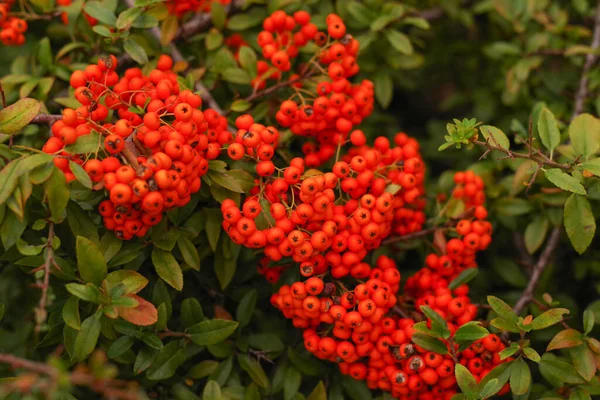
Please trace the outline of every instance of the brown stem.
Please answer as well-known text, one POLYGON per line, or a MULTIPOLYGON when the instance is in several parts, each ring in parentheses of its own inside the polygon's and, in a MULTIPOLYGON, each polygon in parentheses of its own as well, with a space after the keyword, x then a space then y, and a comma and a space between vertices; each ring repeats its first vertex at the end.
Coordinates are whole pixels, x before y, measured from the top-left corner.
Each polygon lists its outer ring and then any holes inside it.
POLYGON ((187 333, 183 332, 166 331, 158 334, 159 338, 174 337, 189 338, 187 339, 191 338, 191 335, 187 333))
POLYGON ((54 240, 54 223, 50 222, 49 225, 49 231, 46 246, 45 260, 43 266, 44 274, 43 281, 40 285, 42 292, 35 315, 36 322, 35 329, 35 334, 38 335, 41 329, 42 324, 46 321, 47 317, 46 307, 48 300, 48 292, 50 280, 51 270, 54 263, 53 238, 54 240))
POLYGON ((598 57, 596 51, 600 46, 600 1, 598 1, 594 22, 594 30, 590 47, 592 50, 587 55, 582 71, 579 83, 579 86, 575 96, 575 102, 572 119, 583 112, 584 103, 588 95, 588 74, 590 70, 595 63, 598 57))
POLYGON ((536 287, 544 270, 550 261, 550 259, 555 249, 558 245, 560 241, 561 229, 557 227, 553 229, 547 242, 546 245, 533 269, 530 279, 527 286, 516 303, 514 309, 515 313, 519 314, 529 302, 533 300, 536 287))
POLYGON ((50 124, 50 125, 57 121, 62 119, 62 115, 40 114, 38 114, 31 122, 31 124, 36 124, 41 125, 46 124, 50 124))
POLYGON ((2 102, 3 108, 6 108, 7 106, 5 95, 5 93, 3 89, 1 81, 0 82, 0 94, 2 102))
POLYGON ((397 242, 408 241, 432 234, 437 230, 444 228, 436 227, 426 229, 401 236, 395 236, 387 239, 381 244, 386 245, 397 242))
POLYGON ((487 141, 483 142, 484 141, 474 140, 473 143, 479 146, 485 147, 487 149, 491 151, 499 151, 507 155, 507 157, 514 158, 528 159, 536 162, 540 165, 567 170, 571 170, 572 166, 568 164, 564 164, 553 161, 546 157, 542 154, 538 152, 535 152, 531 154, 526 154, 517 152, 492 144, 487 141))

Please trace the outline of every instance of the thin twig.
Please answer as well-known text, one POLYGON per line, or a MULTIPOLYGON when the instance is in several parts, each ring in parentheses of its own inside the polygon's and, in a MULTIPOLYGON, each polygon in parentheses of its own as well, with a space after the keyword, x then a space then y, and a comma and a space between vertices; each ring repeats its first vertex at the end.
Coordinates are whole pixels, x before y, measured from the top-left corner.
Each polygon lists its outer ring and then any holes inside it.
POLYGON ((407 241, 413 240, 433 233, 439 229, 445 229, 438 227, 434 227, 400 236, 396 236, 386 239, 381 245, 386 245, 398 242, 407 241))
POLYGON ((584 103, 588 95, 588 74, 590 70, 595 63, 598 57, 596 51, 600 46, 600 1, 598 1, 594 22, 594 29, 592 37, 592 41, 590 46, 591 50, 587 55, 582 71, 578 89, 576 93, 573 114, 573 118, 582 113, 584 107, 584 103))
POLYGON ((561 229, 557 227, 553 229, 547 242, 546 245, 533 269, 530 279, 526 288, 523 292, 515 305, 514 310, 518 315, 524 308, 534 297, 534 293, 542 273, 550 261, 550 259, 555 249, 558 245, 560 241, 561 229))
POLYGON ((5 95, 5 93, 3 89, 1 81, 0 82, 0 94, 2 102, 3 108, 6 108, 7 106, 5 95))
POLYGON ((255 93, 244 99, 247 101, 252 102, 258 99, 269 95, 277 91, 282 88, 290 86, 314 75, 315 71, 316 70, 312 69, 305 72, 305 73, 295 78, 284 81, 279 83, 264 90, 255 93))
POLYGON ((57 368, 47 364, 29 360, 5 353, 0 353, 0 363, 6 364, 10 365, 13 369, 24 369, 40 376, 30 382, 28 387, 16 387, 9 382, 3 385, 3 386, 17 390, 26 391, 30 390, 33 386, 42 383, 41 378, 41 374, 50 380, 43 387, 49 398, 53 398, 52 393, 65 378, 73 385, 84 386, 101 395, 105 398, 127 400, 137 400, 141 398, 137 392, 137 385, 130 386, 130 382, 119 380, 102 379, 97 377, 86 371, 86 368, 69 373, 62 374, 57 368))
POLYGON ((50 124, 50 125, 61 119, 62 119, 62 115, 40 114, 38 114, 31 122, 31 124, 37 124, 41 125, 46 124, 50 124))
POLYGON ((555 168, 559 168, 565 170, 570 170, 574 167, 569 164, 564 164, 553 161, 546 157, 540 152, 536 152, 531 155, 512 151, 513 150, 506 149, 500 146, 493 145, 487 141, 483 142, 484 141, 474 140, 473 143, 479 146, 485 147, 489 150, 499 151, 507 155, 506 159, 507 158, 515 158, 528 159, 536 162, 541 165, 555 168))
POLYGON ((36 323, 35 328, 35 334, 38 335, 41 329, 42 325, 47 319, 47 313, 46 308, 48 301, 48 292, 52 267, 54 263, 54 252, 53 248, 54 230, 54 223, 49 221, 49 230, 45 252, 45 260, 43 266, 44 275, 43 282, 39 284, 42 292, 35 314, 36 323))

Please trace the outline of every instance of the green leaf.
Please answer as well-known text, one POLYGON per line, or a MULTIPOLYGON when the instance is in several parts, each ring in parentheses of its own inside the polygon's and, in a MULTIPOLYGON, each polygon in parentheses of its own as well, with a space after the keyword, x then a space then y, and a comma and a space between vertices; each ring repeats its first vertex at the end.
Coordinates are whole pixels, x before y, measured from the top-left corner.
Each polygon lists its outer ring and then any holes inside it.
POLYGON ((584 196, 573 194, 566 200, 564 207, 564 213, 563 217, 566 232, 575 250, 581 255, 589 246, 594 236, 596 228, 596 222, 588 199, 584 196))
POLYGON ((592 398, 588 392, 583 388, 579 387, 577 387, 570 391, 568 400, 592 400, 592 398))
MULTIPOLYGON (((420 309, 432 322, 432 324, 436 324, 438 325, 442 335, 445 339, 449 337, 450 333, 446 320, 440 315, 428 306, 421 306, 420 309)), ((432 325, 432 330, 437 330, 433 327, 432 325)))
POLYGON ((530 213, 533 207, 532 203, 525 199, 517 198, 502 197, 496 201, 496 209, 499 214, 507 216, 517 216, 526 214, 530 213))
POLYGON ((563 315, 567 315, 571 312, 567 309, 563 308, 554 308, 546 311, 534 319, 531 324, 533 330, 537 330, 544 329, 553 325, 563 320, 563 315))
POLYGON ((569 353, 573 364, 578 373, 588 382, 595 376, 597 370, 596 365, 595 355, 586 343, 577 346, 569 349, 569 353))
POLYGON ((14 104, 0 110, 0 133, 11 135, 17 134, 33 120, 38 114, 41 108, 41 103, 34 99, 26 98, 18 101, 14 104))
POLYGON ((253 8, 248 11, 243 13, 237 14, 231 17, 227 23, 227 28, 231 30, 238 31, 243 31, 258 25, 262 23, 266 15, 266 10, 259 8, 253 8))
POLYGON ((214 319, 210 320, 206 320, 192 326, 188 330, 191 336, 192 341, 199 345, 211 345, 216 344, 224 340, 232 334, 233 334, 239 325, 239 323, 234 321, 219 319, 214 319))
POLYGON ((113 12, 104 5, 99 1, 87 1, 84 7, 85 12, 92 17, 103 23, 111 26, 115 26, 117 19, 113 12))
POLYGON ((222 219, 222 214, 220 210, 216 209, 204 209, 206 213, 206 232, 210 246, 213 251, 216 251, 222 229, 221 227, 222 219))
POLYGON ((99 303, 101 294, 98 288, 89 283, 85 285, 74 283, 68 283, 65 287, 69 293, 85 301, 95 303, 99 303))
POLYGON ((440 354, 448 354, 447 348, 445 344, 441 340, 429 335, 422 333, 416 332, 418 333, 414 333, 411 340, 416 344, 421 347, 427 350, 440 354))
POLYGON ((260 333, 258 334, 254 334, 248 337, 248 344, 250 347, 265 351, 274 352, 278 352, 284 350, 285 346, 281 339, 275 335, 271 333, 260 333))
POLYGON ((78 137, 75 143, 64 147, 64 151, 68 153, 73 154, 95 153, 100 148, 102 143, 100 133, 93 131, 88 134, 78 137))
POLYGON ((510 149, 510 141, 504 132, 498 128, 490 125, 484 125, 480 127, 481 133, 490 145, 500 147, 504 149, 510 149))
POLYGON ((80 361, 85 359, 89 355, 90 355, 95 348, 100 334, 101 326, 100 319, 102 314, 93 314, 82 322, 80 331, 77 334, 75 342, 74 355, 73 359, 80 361))
MULTIPOLYGON (((74 201, 70 201, 67 206, 67 222, 74 236, 80 236, 85 237, 96 243, 100 242, 98 235, 98 229, 96 225, 86 212, 74 201)), ((120 245, 122 241, 118 239, 111 233, 120 245)), ((102 251, 102 243, 99 244, 102 251)))
POLYGON ((108 27, 107 27, 103 25, 97 25, 92 28, 92 29, 94 32, 101 36, 109 38, 113 36, 113 34, 108 27))
POLYGON ((224 6, 217 2, 211 5, 211 18, 214 26, 220 29, 224 27, 226 21, 227 15, 224 6))
POLYGON ((135 342, 135 338, 128 336, 121 336, 110 345, 107 352, 108 357, 112 359, 116 358, 122 355, 130 349, 135 342))
POLYGON ((223 43, 223 36, 219 31, 215 29, 211 29, 207 35, 205 41, 205 45, 208 51, 209 50, 214 50, 220 47, 223 43))
POLYGON ((186 264, 194 270, 199 271, 200 269, 200 257, 197 250, 193 244, 189 239, 182 235, 177 239, 177 244, 180 251, 186 264))
POLYGON ((172 42, 177 34, 179 27, 179 21, 176 15, 170 15, 162 21, 160 30, 161 34, 160 39, 160 43, 165 46, 172 42))
POLYGON ((186 298, 181 304, 181 317, 182 323, 185 328, 188 328, 200 322, 204 319, 204 315, 203 310, 199 302, 194 298, 186 298))
POLYGON ((463 394, 469 398, 473 398, 478 394, 477 386, 477 382, 473 375, 469 371, 466 367, 461 364, 457 363, 455 366, 455 375, 457 383, 461 390, 463 394))
POLYGON ((236 315, 236 319, 240 324, 242 328, 249 324, 252 319, 257 302, 258 294, 256 289, 252 289, 245 294, 240 301, 237 308, 236 315))
POLYGON ((251 103, 243 99, 241 99, 234 101, 231 105, 231 110, 235 112, 243 112, 247 110, 251 107, 251 103))
POLYGON ((161 249, 155 248, 152 253, 151 258, 157 273, 164 281, 177 290, 181 291, 183 288, 183 274, 180 266, 171 253, 161 249))
POLYGON ((517 315, 509 305, 502 300, 497 297, 493 296, 487 296, 488 303, 496 313, 499 316, 505 319, 510 322, 517 322, 517 315))
POLYGON ((582 163, 580 166, 582 169, 587 171, 597 176, 600 176, 600 158, 597 158, 590 160, 587 162, 582 163))
POLYGON ((478 275, 478 268, 468 268, 464 270, 450 282, 448 288, 453 290, 464 284, 468 283, 478 275))
MULTIPOLYGON (((45 154, 38 154, 30 156, 26 156, 12 161, 0 170, 0 204, 4 203, 11 195, 17 186, 19 180, 23 175, 37 167, 45 164, 49 164, 52 160, 52 156, 45 154)), ((53 172, 56 168, 52 168, 53 172)))
POLYGON ((531 223, 527 225, 524 235, 524 240, 525 246, 529 254, 533 254, 540 248, 544 241, 546 237, 550 224, 547 218, 542 215, 537 215, 531 223))
POLYGON ((0 303, 0 321, 2 320, 5 313, 5 305, 4 303, 0 303))
POLYGON ((302 382, 302 376, 298 370, 292 366, 288 366, 285 371, 284 376, 284 384, 283 386, 284 400, 292 400, 298 392, 302 382))
POLYGON ((539 364, 540 372, 545 375, 547 374, 555 378, 556 380, 570 384, 581 384, 585 382, 583 378, 579 374, 573 365, 570 364, 563 361, 553 360, 547 359, 543 357, 539 364))
POLYGON ((541 358, 537 351, 530 347, 524 347, 523 350, 524 356, 533 361, 537 363, 541 362, 541 358))
POLYGON ((593 311, 589 309, 586 309, 583 313, 583 322, 584 334, 587 335, 593 330, 595 323, 595 315, 593 311))
POLYGON ((327 400, 327 392, 324 384, 323 381, 319 381, 317 385, 313 390, 308 396, 305 400, 327 400))
POLYGON ((171 252, 177 242, 178 238, 181 236, 181 232, 177 229, 173 228, 165 231, 158 230, 152 234, 153 244, 158 248, 166 251, 171 252))
POLYGON ((222 71, 222 78, 226 81, 232 83, 238 84, 247 85, 251 83, 251 77, 244 69, 232 67, 233 68, 227 68, 222 71))
POLYGON ((569 136, 576 156, 583 155, 583 158, 587 160, 591 155, 596 153, 600 147, 600 120, 589 114, 580 114, 573 119, 568 128, 569 136))
POLYGON ((564 172, 561 169, 556 168, 552 169, 545 170, 545 175, 547 179, 561 189, 575 193, 585 195, 586 191, 582 184, 578 180, 572 176, 564 172))
POLYGON ((84 282, 92 283, 99 286, 107 275, 107 266, 103 255, 100 251, 95 243, 79 235, 76 240, 76 250, 79 273, 84 282))
POLYGON ((173 376, 178 368, 185 362, 186 356, 185 348, 180 348, 178 341, 173 341, 162 347, 155 360, 147 371, 146 376, 149 379, 154 381, 167 379, 173 376))
POLYGON ((144 48, 132 39, 126 39, 124 42, 124 49, 131 57, 135 61, 140 64, 144 64, 148 63, 148 56, 144 48))
POLYGON ((480 394, 482 398, 485 390, 489 397, 499 392, 509 379, 511 370, 512 362, 506 362, 496 366, 481 380, 479 384, 481 388, 480 394), (493 388, 487 386, 492 380, 496 380, 497 384, 493 388))
POLYGON ((389 73, 380 70, 374 75, 375 95, 377 101, 383 109, 387 109, 391 102, 393 95, 393 82, 389 73))
POLYGON ((583 344, 583 338, 582 334, 578 331, 574 329, 566 329, 557 333, 548 345, 546 351, 550 351, 560 349, 574 347, 583 344))
POLYGON ((66 324, 76 330, 80 330, 81 326, 81 321, 79 311, 79 298, 75 296, 71 296, 66 302, 62 309, 62 317, 66 324))
POLYGON ((223 399, 221 391, 221 389, 218 383, 213 380, 209 380, 211 381, 208 381, 203 391, 202 400, 221 400, 223 399))
POLYGON ((157 357, 159 353, 157 350, 146 347, 142 347, 136 357, 133 368, 133 371, 136 375, 141 373, 148 369, 153 363, 157 357))
POLYGON ((257 56, 255 52, 251 47, 247 46, 242 46, 239 50, 238 60, 243 69, 248 72, 251 77, 257 77, 257 56))
POLYGON ((517 395, 522 395, 526 393, 529 389, 531 385, 531 373, 529 368, 527 364, 523 359, 519 358, 511 365, 510 385, 512 392, 517 395))
POLYGON ((238 354, 238 361, 241 368, 248 373, 251 378, 259 387, 266 388, 268 387, 270 383, 268 378, 264 370, 258 361, 251 359, 248 355, 242 354, 238 354))
POLYGON ((412 54, 414 51, 412 44, 408 36, 403 33, 393 29, 385 30, 385 34, 390 44, 398 51, 403 54, 408 55, 412 54))
POLYGON ((353 400, 372 400, 372 392, 367 386, 365 382, 356 380, 349 376, 342 376, 341 385, 344 391, 349 398, 353 400))
POLYGON ((219 362, 212 360, 206 360, 197 364, 189 370, 187 376, 193 379, 201 379, 210 375, 216 370, 219 365, 219 362))
POLYGON ((117 29, 122 30, 129 29, 129 28, 139 16, 143 13, 143 8, 134 7, 133 8, 129 8, 120 13, 116 21, 116 25, 117 29))
POLYGON ((547 108, 543 108, 539 116, 539 119, 537 125, 538 132, 541 140, 543 144, 550 152, 551 158, 552 158, 553 151, 560 142, 560 134, 556 120, 554 114, 547 108))
POLYGON ((61 222, 65 214, 65 210, 69 201, 70 192, 66 183, 66 179, 64 173, 56 167, 51 176, 44 184, 46 194, 51 215, 50 219, 54 222, 61 222))
POLYGON ((487 337, 490 333, 477 321, 473 321, 465 324, 458 328, 454 334, 454 340, 458 342, 473 341, 487 337))
POLYGON ((149 281, 144 276, 139 273, 135 271, 129 270, 118 270, 110 273, 106 276, 106 280, 109 284, 109 288, 117 285, 122 284, 124 288, 124 294, 136 294, 146 287, 149 281))
POLYGON ((89 189, 91 189, 93 185, 90 177, 80 165, 72 161, 69 161, 69 164, 71 171, 77 180, 85 187, 89 189))
POLYGON ((512 347, 508 347, 499 352, 499 356, 501 360, 503 360, 516 354, 519 349, 517 346, 510 346, 512 347))

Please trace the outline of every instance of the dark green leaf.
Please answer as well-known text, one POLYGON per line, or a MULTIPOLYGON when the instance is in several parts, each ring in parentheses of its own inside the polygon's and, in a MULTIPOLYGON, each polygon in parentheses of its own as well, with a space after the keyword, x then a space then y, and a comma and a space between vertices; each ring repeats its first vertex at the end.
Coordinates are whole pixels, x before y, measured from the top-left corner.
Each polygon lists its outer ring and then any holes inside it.
POLYGON ((200 322, 204 319, 204 315, 203 310, 199 302, 194 298, 189 298, 184 300, 181 304, 181 315, 182 323, 185 328, 188 328, 200 322))
POLYGON ((100 319, 102 314, 94 314, 84 320, 78 333, 75 341, 74 354, 74 359, 80 361, 85 359, 95 348, 100 334, 101 326, 100 319))
POLYGON ((464 284, 469 282, 477 276, 478 272, 478 268, 467 268, 461 272, 458 276, 452 280, 448 287, 453 290, 464 284))
POLYGON ((81 321, 79 311, 79 298, 75 296, 71 296, 66 302, 62 309, 62 316, 65 323, 74 329, 80 330, 81 326, 81 321))
POLYGON ((513 362, 511 367, 510 384, 511 389, 514 394, 518 395, 522 395, 528 392, 531 385, 531 373, 528 365, 523 359, 519 358, 513 362))
POLYGON ((146 52, 143 47, 142 47, 136 42, 132 39, 126 39, 124 42, 124 48, 126 52, 130 55, 133 60, 140 64, 146 64, 148 61, 148 56, 146 52))
POLYGON ((256 289, 252 289, 243 296, 238 305, 236 313, 236 319, 240 324, 242 328, 246 326, 251 321, 257 302, 258 294, 256 289))
POLYGON ((113 359, 118 357, 122 355, 131 348, 135 341, 135 338, 128 336, 121 336, 111 344, 107 352, 108 357, 113 359))
POLYGON ((480 323, 481 322, 473 321, 465 324, 458 328, 454 334, 454 340, 458 342, 469 341, 473 341, 484 338, 490 334, 480 323))
POLYGON ((242 354, 238 354, 238 361, 241 368, 248 373, 251 378, 259 387, 266 388, 268 387, 270 383, 268 378, 264 370, 258 361, 251 359, 248 355, 242 354))
POLYGON ((115 26, 117 19, 113 12, 104 5, 99 1, 87 1, 84 7, 85 12, 90 16, 105 24, 112 26, 115 26))
POLYGON ((107 266, 103 255, 98 248, 95 243, 81 236, 78 236, 76 242, 76 248, 78 267, 79 273, 84 282, 92 283, 99 286, 107 274, 107 266))
POLYGON ((173 341, 162 347, 157 357, 150 367, 147 371, 146 376, 149 379, 154 381, 167 379, 173 376, 178 368, 185 362, 186 357, 186 353, 184 349, 179 347, 179 341, 173 341))
POLYGON ((210 345, 218 343, 224 340, 232 334, 237 328, 239 324, 238 322, 220 319, 209 320, 203 321, 189 328, 188 331, 191 335, 191 339, 198 345, 210 345))
POLYGON ((511 322, 517 322, 517 316, 511 307, 506 303, 502 300, 494 296, 487 296, 487 300, 492 309, 501 317, 511 322))
POLYGON ((158 274, 164 281, 177 290, 181 291, 183 288, 183 274, 180 266, 171 253, 161 249, 155 248, 152 253, 152 262, 158 274))
POLYGON ((529 254, 533 254, 540 248, 543 243, 545 239, 550 225, 548 220, 545 216, 539 215, 534 218, 534 219, 526 228, 524 236, 524 240, 525 246, 529 254))
POLYGON ((96 303, 99 303, 101 294, 98 288, 89 283, 85 285, 74 283, 70 283, 65 286, 68 292, 77 297, 85 301, 96 303))
POLYGON ((446 345, 439 339, 435 338, 432 336, 422 333, 413 333, 412 341, 419 346, 427 350, 432 351, 439 354, 446 354, 448 353, 446 345))
POLYGON ((55 168, 50 178, 44 184, 49 207, 51 215, 50 219, 54 222, 61 222, 64 217, 67 204, 69 200, 70 192, 66 182, 65 174, 57 168, 55 168))
POLYGON ((385 31, 385 35, 392 46, 398 51, 403 54, 409 55, 413 53, 414 51, 411 41, 407 35, 397 30, 390 29, 385 31))
POLYGON ((73 154, 95 153, 101 146, 102 140, 100 134, 95 131, 90 132, 92 133, 78 137, 75 143, 64 147, 64 151, 73 154))

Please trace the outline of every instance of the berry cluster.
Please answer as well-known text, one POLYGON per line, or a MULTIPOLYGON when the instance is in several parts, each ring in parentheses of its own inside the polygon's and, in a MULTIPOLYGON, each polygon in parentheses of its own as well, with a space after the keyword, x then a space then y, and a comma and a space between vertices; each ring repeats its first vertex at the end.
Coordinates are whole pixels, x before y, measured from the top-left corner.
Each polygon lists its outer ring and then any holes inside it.
MULTIPOLYGON (((211 8, 211 3, 217 0, 167 0, 166 5, 170 14, 175 15, 180 18, 189 13, 210 12, 211 8)), ((227 5, 231 3, 231 0, 218 0, 219 3, 223 5, 227 5)))
POLYGON ((4 0, 0 2, 0 39, 5 46, 19 46, 25 44, 25 38, 24 33, 27 31, 28 25, 25 20, 10 15, 10 10, 15 0, 4 0))
MULTIPOLYGON (((276 141, 277 131, 273 128, 255 124, 250 116, 245 115, 237 118, 236 125, 241 128, 236 135, 236 142, 229 146, 228 153, 232 158, 253 157, 257 161, 256 170, 261 179, 239 208, 231 199, 222 202, 223 227, 233 241, 251 248, 264 249, 265 257, 276 262, 288 256, 299 264, 302 276, 320 275, 330 269, 333 276, 339 278, 350 275, 356 278, 367 278, 370 268, 363 261, 368 251, 379 247, 384 239, 393 232, 409 232, 421 229, 425 219, 422 210, 424 206, 424 166, 415 141, 400 132, 395 139, 396 146, 392 147, 386 138, 377 138, 374 147, 362 146, 351 150, 326 173, 307 169, 303 158, 294 158, 286 168, 277 170, 270 159, 274 153, 272 143, 276 141)), ((353 134, 357 142, 360 133, 353 134)))
POLYGON ((266 18, 257 39, 265 60, 259 60, 257 65, 258 75, 251 84, 258 89, 265 88, 269 80, 281 81, 284 73, 290 72, 289 81, 296 94, 289 100, 282 102, 276 116, 277 121, 282 127, 289 128, 296 135, 311 138, 311 141, 305 141, 303 147, 307 167, 315 167, 330 159, 355 127, 361 123, 363 118, 371 114, 373 107, 373 83, 366 80, 353 86, 348 79, 358 73, 359 69, 356 59, 359 48, 359 42, 346 33, 346 28, 340 17, 334 14, 327 15, 327 32, 320 32, 311 21, 310 14, 305 11, 299 11, 290 16, 280 10, 266 18), (312 42, 318 46, 318 51, 308 60, 301 60, 294 70, 293 65, 296 59, 300 58, 301 50, 312 42), (302 77, 312 76, 319 83, 306 87, 302 77))
MULTIPOLYGON (((491 334, 462 351, 455 349, 454 356, 438 354, 427 350, 412 342, 416 321, 424 319, 419 307, 426 304, 445 319, 451 332, 475 318, 478 308, 469 302, 467 285, 452 290, 448 288, 450 280, 466 267, 476 267, 474 253, 484 249, 489 242, 473 246, 467 237, 474 231, 464 228, 465 222, 487 226, 481 237, 490 235, 489 222, 483 220, 488 215, 482 205, 470 207, 475 220, 465 218, 459 222, 459 238, 448 240, 445 255, 428 255, 425 268, 407 281, 404 295, 399 297, 401 276, 394 261, 385 256, 379 256, 374 267, 360 262, 363 282, 355 281, 355 286, 349 288, 347 278, 342 283, 332 270, 330 276, 325 269, 319 276, 312 276, 305 280, 283 285, 271 298, 272 305, 281 310, 285 317, 291 319, 294 326, 303 330, 305 348, 318 358, 337 363, 342 373, 367 382, 369 388, 388 391, 398 399, 449 399, 458 392, 454 372, 455 363, 461 362, 479 381, 502 361, 498 353, 506 347, 496 335, 491 334), (414 318, 398 316, 397 304, 414 304, 414 318), (462 244, 463 256, 451 251, 456 248, 457 240, 462 244), (441 277, 433 278, 443 270, 441 277)), ((461 185, 476 180, 483 190, 482 182, 470 172, 456 174, 455 181, 461 185)), ((259 267, 265 275, 269 273, 264 260, 259 267)), ((501 393, 508 392, 506 386, 501 393)), ((472 199, 464 199, 468 204, 472 199)))
POLYGON ((52 126, 53 135, 43 147, 44 152, 56 155, 54 162, 65 174, 68 182, 75 178, 70 168, 70 160, 82 165, 98 189, 105 189, 110 198, 101 202, 99 208, 106 228, 114 231, 119 238, 130 239, 134 236, 144 236, 150 227, 160 222, 165 211, 188 204, 191 194, 198 192, 201 185, 201 176, 208 171, 208 162, 205 155, 209 150, 208 125, 200 108, 202 104, 200 96, 187 90, 180 91, 176 74, 171 70, 173 62, 169 56, 161 56, 155 69, 145 76, 139 68, 129 68, 121 79, 115 71, 117 59, 111 56, 72 74, 70 81, 81 107, 63 110, 63 118, 52 126), (93 132, 99 133, 104 139, 95 153, 88 153, 86 160, 75 154, 69 154, 65 146, 76 144, 78 139, 93 132), (119 118, 113 122, 107 119, 113 113, 119 118))

